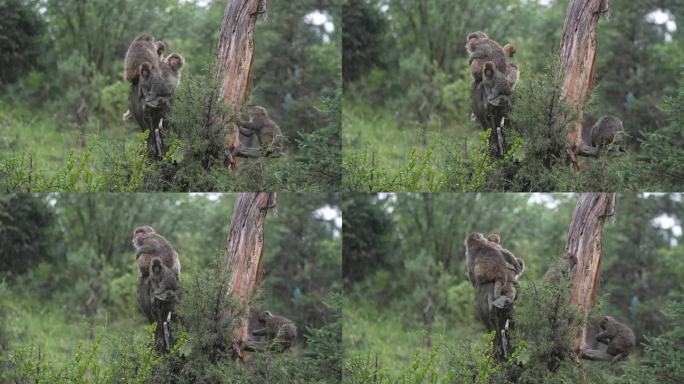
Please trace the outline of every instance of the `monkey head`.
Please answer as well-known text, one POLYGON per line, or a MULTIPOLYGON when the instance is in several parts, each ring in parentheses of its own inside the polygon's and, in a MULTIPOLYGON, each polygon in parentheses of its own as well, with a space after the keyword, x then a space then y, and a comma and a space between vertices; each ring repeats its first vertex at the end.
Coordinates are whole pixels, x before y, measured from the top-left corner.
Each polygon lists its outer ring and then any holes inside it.
POLYGON ((184 63, 184 59, 180 54, 176 53, 172 53, 163 60, 167 62, 171 69, 175 72, 177 72, 183 67, 184 63))
POLYGON ((466 237, 465 244, 466 247, 469 248, 477 244, 481 244, 487 241, 487 240, 482 233, 475 232, 470 234, 466 237))
POLYGON ((251 111, 250 116, 255 120, 261 121, 265 121, 269 118, 268 115, 267 111, 264 107, 258 106, 254 106, 251 111))
POLYGON ((495 233, 491 233, 487 238, 488 240, 497 244, 500 244, 501 240, 500 235, 495 233))
POLYGON ((481 31, 475 31, 477 32, 472 32, 467 35, 466 44, 466 48, 468 52, 468 53, 472 53, 475 49, 475 46, 480 39, 488 39, 488 35, 485 32, 481 31))
POLYGON ((611 324, 616 323, 616 320, 611 316, 606 315, 600 320, 599 325, 600 329, 602 330, 606 330, 607 327, 611 324))
POLYGON ((138 247, 142 245, 141 242, 144 237, 150 234, 156 233, 154 229, 150 226, 142 226, 134 229, 133 233, 133 237, 132 241, 134 246, 138 247))
POLYGON ((269 319, 273 317, 273 315, 270 311, 266 310, 262 310, 264 311, 259 311, 258 314, 257 319, 258 317, 259 322, 264 323, 269 319))
POLYGON ((154 257, 151 262, 150 269, 150 275, 160 275, 162 271, 163 265, 162 267, 162 262, 161 258, 157 257, 154 257))

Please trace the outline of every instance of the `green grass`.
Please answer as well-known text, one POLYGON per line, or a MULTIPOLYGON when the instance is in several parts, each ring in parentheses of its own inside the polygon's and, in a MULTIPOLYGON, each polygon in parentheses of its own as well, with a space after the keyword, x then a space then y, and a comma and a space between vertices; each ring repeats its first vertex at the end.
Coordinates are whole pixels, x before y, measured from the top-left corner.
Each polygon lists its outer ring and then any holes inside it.
MULTIPOLYGON (((384 191, 424 191, 428 192, 445 191, 467 192, 480 190, 485 187, 489 176, 496 173, 508 159, 501 161, 492 161, 484 148, 487 148, 488 133, 461 126, 447 126, 437 122, 425 125, 425 143, 420 139, 423 135, 417 126, 401 126, 401 122, 387 110, 379 108, 372 110, 369 106, 354 102, 345 102, 343 113, 343 188, 347 190, 375 192, 384 191)), ((514 156, 518 144, 514 143, 509 155, 514 156)))
POLYGON ((431 346, 426 346, 425 340, 428 332, 423 325, 413 320, 415 314, 367 303, 346 301, 344 309, 344 322, 343 333, 346 361, 371 359, 370 364, 394 379, 407 375, 409 370, 413 373, 426 368, 437 377, 447 377, 451 368, 452 349, 460 349, 471 343, 468 348, 484 348, 487 344, 486 333, 474 322, 467 324, 455 324, 444 317, 438 316, 429 333, 431 346))
MULTIPOLYGON (((111 319, 106 311, 93 317, 86 318, 70 311, 67 307, 45 302, 34 295, 18 293, 8 289, 9 296, 3 300, 5 307, 4 328, 9 344, 9 351, 17 351, 26 346, 32 344, 39 346, 41 359, 54 363, 58 366, 70 362, 79 349, 83 346, 87 351, 99 338, 114 339, 130 336, 138 339, 146 336, 146 323, 143 315, 111 319)), ((97 359, 99 364, 105 365, 112 351, 107 350, 109 343, 101 343, 98 348, 97 359)))
POLYGON ((32 110, 12 108, 5 104, 0 103, 0 160, 6 160, 10 157, 20 153, 31 154, 34 167, 41 170, 48 177, 54 176, 66 166, 70 156, 77 158, 82 157, 89 147, 96 149, 90 151, 89 158, 93 167, 105 167, 109 162, 109 157, 107 151, 98 149, 102 143, 109 143, 122 150, 130 150, 139 146, 138 130, 134 123, 113 122, 109 127, 95 126, 86 131, 58 129, 56 121, 46 114, 36 112, 32 110))

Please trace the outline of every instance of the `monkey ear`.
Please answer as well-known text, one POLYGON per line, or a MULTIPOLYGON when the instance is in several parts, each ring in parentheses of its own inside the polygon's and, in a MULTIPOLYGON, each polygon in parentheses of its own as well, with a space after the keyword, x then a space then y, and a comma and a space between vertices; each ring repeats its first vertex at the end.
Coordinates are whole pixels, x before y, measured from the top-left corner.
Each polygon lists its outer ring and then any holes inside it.
POLYGON ((165 43, 162 41, 158 41, 155 43, 158 55, 161 56, 166 48, 165 43))

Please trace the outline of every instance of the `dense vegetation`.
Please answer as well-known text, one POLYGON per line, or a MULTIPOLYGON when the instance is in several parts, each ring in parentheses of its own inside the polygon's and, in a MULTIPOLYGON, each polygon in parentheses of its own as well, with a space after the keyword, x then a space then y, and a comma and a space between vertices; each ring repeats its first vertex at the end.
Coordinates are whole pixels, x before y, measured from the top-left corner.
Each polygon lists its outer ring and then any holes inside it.
POLYGON ((679 163, 682 155, 684 84, 681 79, 684 56, 684 33, 677 22, 684 16, 684 8, 679 1, 646 1, 616 0, 610 2, 611 13, 600 18, 598 28, 597 72, 596 87, 583 113, 599 117, 611 113, 623 119, 627 137, 628 156, 619 157, 583 158, 583 171, 578 173, 568 166, 564 152, 567 142, 565 127, 577 117, 569 115, 562 99, 557 73, 557 51, 568 1, 478 0, 457 1, 347 0, 343 7, 344 106, 343 111, 344 176, 343 187, 348 190, 373 191, 568 191, 595 190, 626 191, 681 190, 684 173, 679 163), (467 52, 464 47, 467 33, 482 30, 502 44, 510 42, 518 46, 513 62, 520 66, 521 76, 514 93, 510 142, 514 145, 507 159, 495 161, 486 154, 486 135, 471 117, 467 52))
POLYGON ((226 275, 221 273, 225 243, 235 195, 139 194, 13 194, 0 197, 0 309, 0 382, 101 383, 139 382, 178 383, 292 382, 311 383, 339 382, 341 374, 341 245, 339 219, 338 197, 334 195, 300 195, 280 193, 277 213, 268 215, 265 226, 263 280, 254 305, 291 318, 298 326, 299 336, 292 351, 282 354, 252 354, 253 359, 244 369, 232 361, 229 348, 232 335, 231 319, 223 315, 235 304, 226 298, 226 275), (172 354, 160 355, 154 352, 151 330, 135 302, 136 266, 131 240, 132 228, 144 224, 151 224, 176 247, 182 262, 180 321, 176 346, 172 354))
POLYGON ((596 318, 607 313, 631 326, 637 335, 638 350, 627 361, 611 366, 607 363, 583 361, 577 366, 570 358, 570 338, 573 334, 566 319, 574 319, 577 311, 567 303, 569 296, 562 282, 551 283, 541 277, 561 260, 576 194, 488 194, 352 194, 343 203, 343 230, 345 295, 344 312, 345 382, 406 383, 477 383, 520 382, 530 383, 571 382, 609 383, 683 382, 684 374, 681 364, 684 323, 682 319, 684 265, 681 222, 684 212, 680 194, 618 194, 615 216, 605 223, 602 241, 601 278, 597 303, 591 312, 589 332, 596 332, 596 318), (522 278, 515 309, 514 357, 502 365, 492 358, 490 337, 475 316, 474 291, 466 273, 463 240, 472 231, 501 233, 503 245, 525 260, 526 270, 522 278))
POLYGON ((340 12, 336 0, 322 1, 269 2, 267 16, 259 19, 255 29, 255 54, 252 92, 248 104, 264 105, 287 137, 286 154, 283 158, 251 160, 240 173, 230 172, 223 166, 223 144, 225 128, 213 118, 222 112, 211 71, 215 63, 215 51, 226 1, 145 0, 116 2, 106 0, 76 1, 7 0, 0 3, 0 47, 3 53, 0 65, 0 189, 11 191, 218 191, 264 190, 330 191, 338 189, 340 177, 341 51, 340 12), (123 61, 128 45, 140 32, 147 32, 167 43, 167 53, 179 51, 186 59, 180 86, 175 97, 175 113, 171 120, 172 131, 168 140, 171 149, 163 162, 145 160, 144 136, 134 122, 121 122, 127 105, 128 85, 122 78, 123 61))

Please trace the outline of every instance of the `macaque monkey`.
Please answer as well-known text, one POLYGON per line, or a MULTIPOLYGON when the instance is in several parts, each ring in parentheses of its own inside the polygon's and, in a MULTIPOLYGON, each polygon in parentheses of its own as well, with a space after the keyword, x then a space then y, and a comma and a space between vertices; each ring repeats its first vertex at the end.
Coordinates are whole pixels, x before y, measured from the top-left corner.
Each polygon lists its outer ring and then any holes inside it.
POLYGON ((467 37, 466 48, 469 55, 469 64, 472 78, 475 86, 481 82, 485 63, 489 62, 493 62, 498 71, 504 74, 507 72, 508 62, 508 56, 506 52, 496 41, 490 39, 484 31, 471 32, 467 37))
POLYGON ((505 106, 510 105, 512 92, 511 88, 506 76, 496 68, 494 62, 487 62, 484 66, 482 83, 485 89, 485 94, 488 103, 494 106, 505 106))
POLYGON ((620 360, 625 359, 633 350, 635 346, 635 336, 633 331, 626 325, 617 321, 617 320, 610 316, 604 316, 600 321, 599 326, 602 331, 596 336, 596 340, 608 345, 606 352, 611 355, 614 356, 611 362, 613 364, 620 360))
POLYGON ((160 66, 161 67, 162 75, 169 93, 173 94, 180 82, 181 74, 181 70, 184 65, 184 58, 180 54, 176 53, 172 53, 163 59, 160 66))
POLYGON ((624 152, 623 144, 624 140, 624 128, 621 120, 615 116, 609 114, 604 116, 593 125, 591 129, 591 144, 593 147, 600 148, 613 144, 617 145, 618 152, 624 152))
POLYGON ((265 336, 266 338, 277 351, 282 352, 290 348, 293 342, 296 337, 297 331, 295 324, 290 320, 285 317, 273 315, 270 311, 260 311, 258 314, 258 319, 263 328, 252 331, 252 334, 256 336, 265 336))
POLYGON ((488 240, 480 233, 472 233, 467 236, 465 241, 466 251, 466 261, 471 281, 476 288, 486 283, 495 283, 494 292, 494 298, 501 296, 502 287, 506 285, 508 281, 509 271, 506 265, 506 260, 500 246, 488 240))
POLYGON ((499 245, 507 261, 506 265, 508 272, 507 283, 502 288, 502 295, 508 296, 511 300, 515 300, 517 292, 518 281, 524 270, 524 263, 522 259, 514 256, 511 252, 500 245, 501 240, 499 235, 495 233, 491 233, 487 238, 489 241, 499 245), (513 259, 516 263, 510 263, 513 259))
POLYGON ((134 229, 132 243, 136 250, 136 259, 138 263, 138 268, 140 276, 147 277, 149 273, 151 260, 156 257, 160 258, 164 265, 171 270, 178 280, 180 279, 180 273, 181 265, 177 254, 171 245, 164 237, 160 235, 150 226, 144 226, 134 229))
POLYGON ((150 70, 156 73, 161 73, 160 68, 160 57, 166 47, 163 42, 159 41, 155 43, 154 38, 147 34, 141 34, 132 42, 127 51, 124 63, 124 78, 127 82, 131 82, 135 83, 140 74, 140 69, 143 64, 147 63, 150 70))
POLYGON ((149 274, 149 277, 152 289, 152 293, 154 297, 160 300, 174 303, 178 302, 178 288, 179 290, 178 279, 172 270, 164 265, 160 257, 154 257, 151 262, 149 274))
MULTIPOLYGON (((250 137, 255 134, 257 135, 262 152, 267 156, 272 157, 281 157, 283 150, 284 137, 278 125, 270 119, 265 108, 260 106, 254 106, 251 112, 249 121, 238 121, 241 134, 250 137)), ((247 157, 259 157, 260 153, 251 148, 241 148, 240 154, 247 157)))

